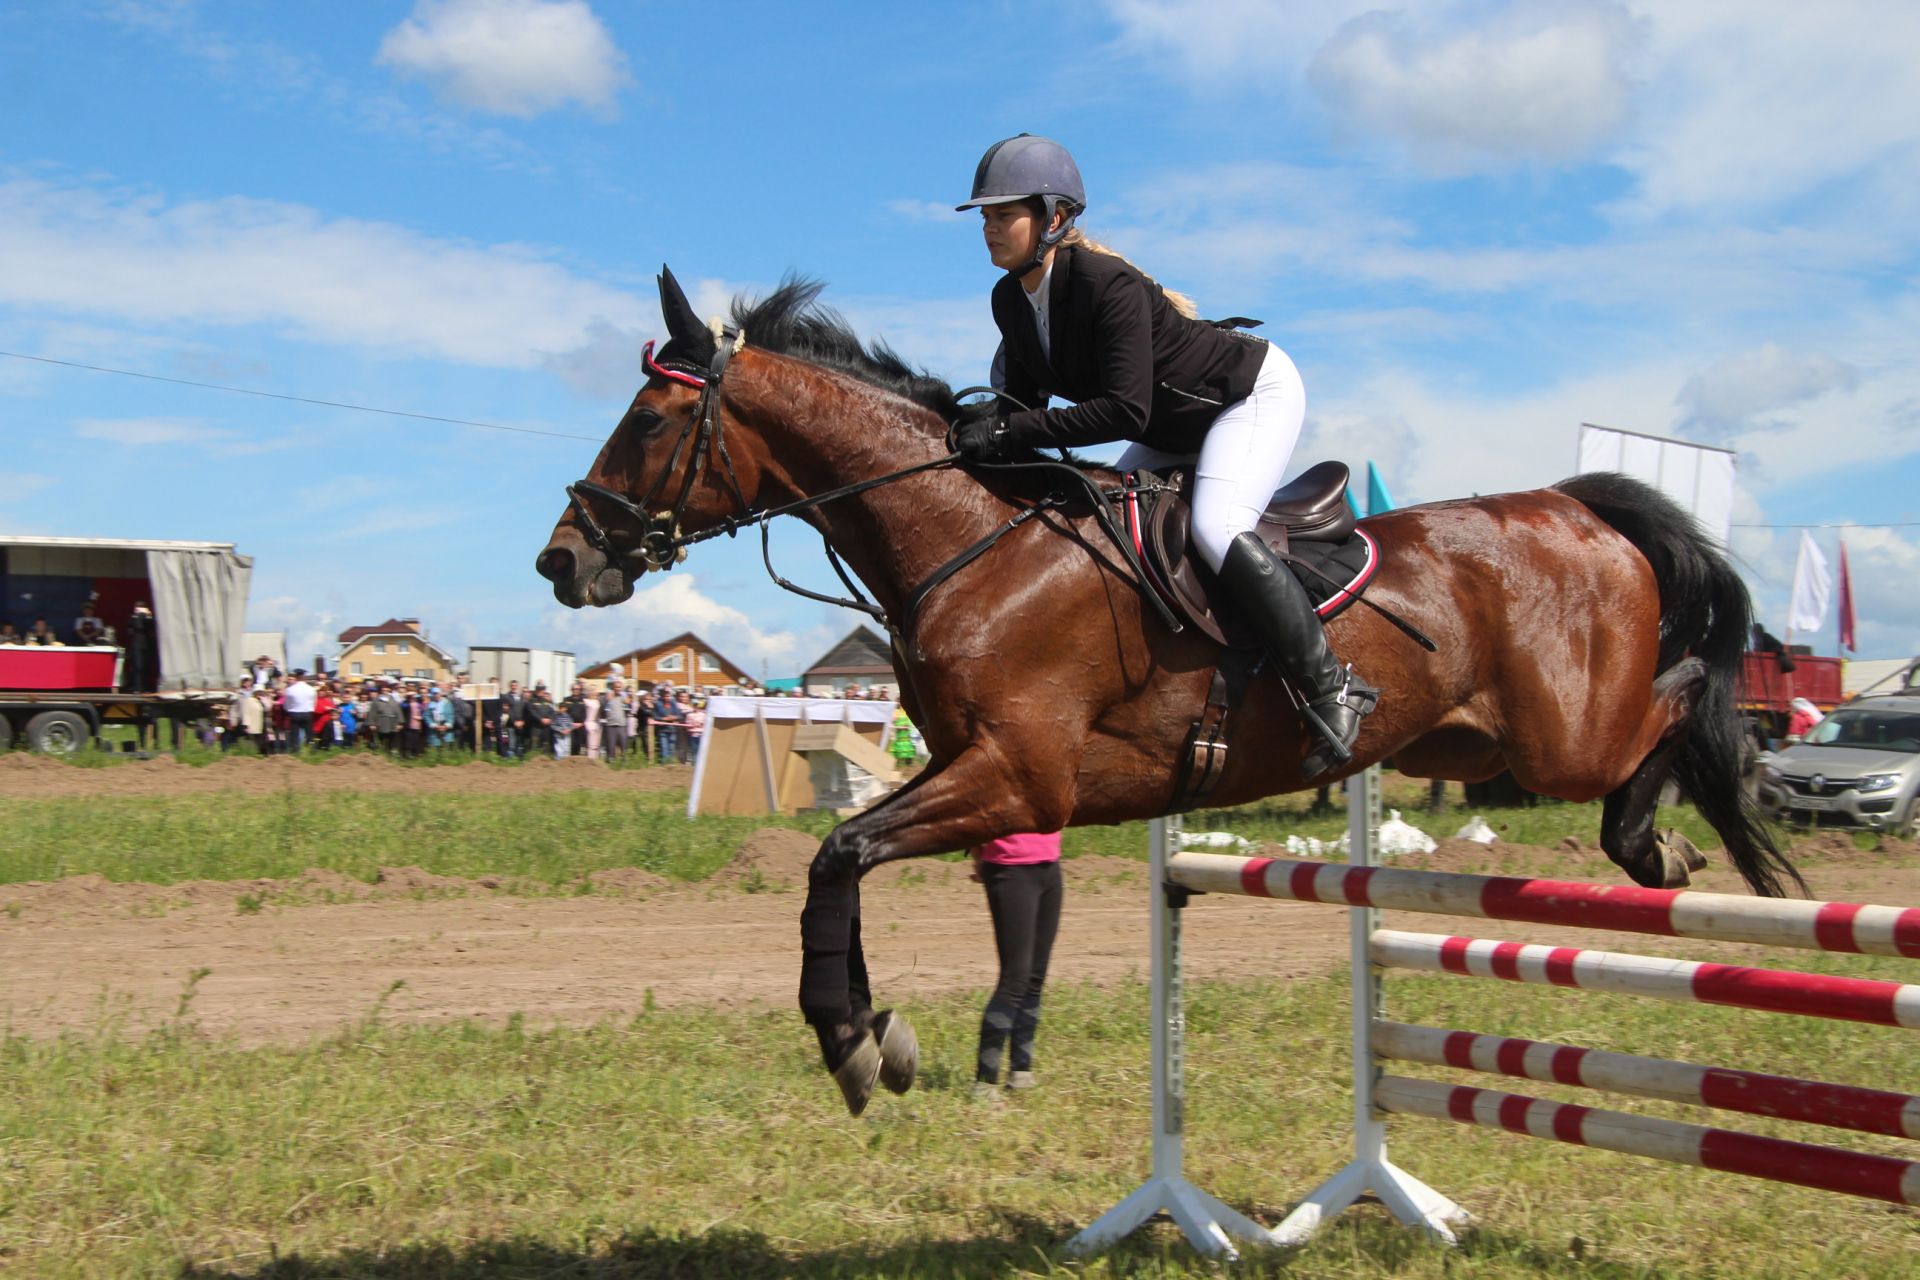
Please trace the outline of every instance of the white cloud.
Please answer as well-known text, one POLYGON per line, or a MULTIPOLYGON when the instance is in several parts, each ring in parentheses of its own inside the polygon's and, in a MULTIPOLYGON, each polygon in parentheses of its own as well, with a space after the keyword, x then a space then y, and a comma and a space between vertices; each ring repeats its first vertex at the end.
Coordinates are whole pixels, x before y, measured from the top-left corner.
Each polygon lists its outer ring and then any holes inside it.
POLYGON ((577 348, 545 356, 545 365, 579 393, 594 398, 612 398, 632 395, 646 379, 640 357, 646 341, 655 335, 649 330, 615 325, 603 319, 595 319, 587 327, 584 341, 577 348))
POLYGON ((175 418, 98 419, 77 419, 72 428, 75 437, 135 447, 165 445, 206 445, 231 443, 238 438, 238 433, 225 429, 211 427, 197 420, 175 418))
POLYGON ((419 0, 411 16, 384 37, 376 61, 405 76, 428 81, 443 99, 483 112, 527 119, 573 102, 604 115, 612 113, 617 92, 630 82, 624 57, 584 0, 419 0))
POLYGON ((680 569, 643 581, 629 601, 608 608, 572 610, 555 608, 543 620, 547 631, 557 639, 553 642, 581 654, 582 665, 684 631, 696 632, 732 660, 743 664, 756 677, 763 661, 783 670, 812 657, 812 648, 802 651, 802 638, 791 631, 759 629, 744 611, 700 592, 697 576, 680 569))
POLYGON ((15 503, 54 486, 57 482, 55 478, 43 474, 27 472, 0 471, 0 502, 15 503))
POLYGON ((316 607, 302 596, 275 596, 251 600, 247 613, 246 629, 256 631, 281 631, 285 633, 287 658, 290 666, 307 668, 316 655, 335 655, 339 648, 336 635, 343 629, 339 616, 330 610, 316 607))
POLYGON ((1285 93, 1312 52, 1349 18, 1378 6, 1365 0, 1329 0, 1312 4, 1286 4, 1268 0, 1106 0, 1105 6, 1118 29, 1115 47, 1122 53, 1181 77, 1198 93, 1218 92, 1247 83, 1285 93))
POLYGON ((1823 353, 1796 354, 1770 342, 1759 348, 1719 360, 1687 381, 1676 398, 1690 419, 1714 431, 1724 432, 1757 417, 1837 390, 1853 391, 1858 383, 1858 369, 1823 353))
POLYGON ((425 235, 392 223, 326 216, 307 206, 237 197, 170 203, 161 196, 18 178, 0 183, 0 302, 82 316, 161 324, 270 325, 291 337, 394 355, 432 357, 492 367, 537 368, 549 353, 581 346, 595 321, 634 327, 655 311, 649 300, 579 277, 539 249, 520 245, 480 245, 425 235))
POLYGON ((1495 10, 1464 28, 1394 10, 1369 13, 1348 23, 1316 54, 1308 72, 1310 82, 1342 123, 1403 143, 1407 157, 1421 168, 1449 172, 1505 168, 1517 162, 1558 162, 1582 156, 1613 133, 1627 114, 1637 30, 1623 7, 1600 0, 1535 0, 1495 10))
POLYGON ((1814 6, 1790 0, 1688 0, 1684 3, 1644 3, 1655 70, 1640 105, 1641 127, 1619 158, 1638 177, 1639 191, 1621 207, 1641 215, 1762 208, 1800 196, 1830 182, 1875 171, 1894 176, 1911 200, 1920 170, 1920 80, 1912 72, 1915 50, 1920 48, 1920 7, 1903 0, 1839 0, 1814 6))
POLYGON ((913 222, 956 223, 967 221, 970 217, 977 219, 978 215, 970 211, 962 212, 947 204, 933 200, 903 198, 889 201, 886 208, 904 220, 913 222))

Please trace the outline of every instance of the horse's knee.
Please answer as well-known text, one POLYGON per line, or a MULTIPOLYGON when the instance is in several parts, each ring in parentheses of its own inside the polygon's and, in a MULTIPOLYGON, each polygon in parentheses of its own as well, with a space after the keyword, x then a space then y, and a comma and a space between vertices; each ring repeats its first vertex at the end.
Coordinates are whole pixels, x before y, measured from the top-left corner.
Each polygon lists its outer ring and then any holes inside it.
POLYGON ((809 888, 827 888, 841 885, 857 876, 861 863, 862 842, 843 825, 830 834, 822 844, 809 868, 809 888))

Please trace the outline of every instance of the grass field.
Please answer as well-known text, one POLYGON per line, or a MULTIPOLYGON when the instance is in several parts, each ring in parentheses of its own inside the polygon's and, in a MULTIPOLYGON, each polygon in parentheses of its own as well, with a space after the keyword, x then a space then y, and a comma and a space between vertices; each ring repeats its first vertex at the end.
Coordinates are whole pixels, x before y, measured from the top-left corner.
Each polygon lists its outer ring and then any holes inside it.
MULTIPOLYGON (((1042 1089, 995 1108, 969 1100, 965 1067, 979 1002, 960 998, 916 1009, 927 1063, 920 1088, 902 1100, 883 1095, 863 1121, 846 1118, 791 1013, 645 1012, 624 1023, 532 1034, 515 1027, 383 1028, 375 1010, 353 1031, 305 1048, 237 1050, 196 1034, 188 989, 173 1028, 130 1041, 106 1017, 97 1034, 47 1042, 0 1040, 0 1270, 26 1276, 351 1277, 1193 1276, 1216 1273, 1162 1226, 1087 1264, 1064 1259, 1062 1242, 1145 1177, 1148 1114, 1145 990, 1051 992, 1043 1034, 1042 1089)), ((1912 1276, 1920 1259, 1920 1217, 1886 1205, 1409 1119, 1389 1130, 1396 1159, 1479 1216, 1456 1252, 1425 1243, 1370 1206, 1348 1213, 1306 1250, 1251 1258, 1238 1274, 1310 1277, 1780 1277, 1864 1280, 1912 1276)), ((1343 979, 1201 985, 1190 994, 1188 1170, 1196 1183, 1267 1222, 1346 1159, 1348 1139, 1343 979)), ((1437 978, 1394 978, 1394 1016, 1500 1032, 1569 1034, 1584 1043, 1920 1089, 1908 1034, 1437 978)), ((1854 959, 1834 970, 1883 975, 1897 966, 1854 959)))
MULTIPOLYGON (((196 879, 289 878, 314 866, 369 880, 381 866, 417 865, 438 875, 516 877, 534 890, 584 891, 583 877, 600 870, 633 865, 678 880, 701 880, 725 864, 754 829, 789 826, 823 839, 836 821, 829 815, 685 818, 685 792, 580 791, 545 794, 338 794, 291 791, 210 801, 203 795, 10 798, 2 801, 8 836, 0 845, 0 884, 92 872, 113 880, 167 884, 196 879)), ((1310 794, 1278 797, 1229 810, 1204 810, 1186 816, 1187 831, 1224 830, 1257 842, 1297 835, 1334 840, 1346 827, 1343 812, 1313 812, 1310 794)), ((1600 807, 1543 800, 1535 807, 1489 811, 1485 816, 1507 842, 1550 846, 1571 833, 1591 843, 1597 838, 1600 807)), ((1089 854, 1145 858, 1147 823, 1069 829, 1062 844, 1068 858, 1089 854)), ((1388 801, 1435 835, 1451 835, 1475 812, 1456 804, 1438 815, 1414 811, 1426 796, 1425 783, 1389 777, 1388 801)), ((1661 811, 1661 826, 1677 826, 1705 848, 1713 843, 1710 831, 1690 808, 1661 811)), ((114 762, 75 767, 114 768, 114 762)))
MULTIPOLYGON (((925 1064, 920 1087, 902 1100, 882 1095, 864 1120, 847 1119, 793 1013, 657 1010, 587 1028, 385 1025, 377 1006, 349 1031, 300 1047, 242 1048, 197 1028, 189 977, 170 1026, 135 1036, 105 1007, 91 1033, 36 1040, 0 1028, 0 1275, 275 1280, 311 1277, 466 1280, 488 1277, 1182 1277, 1220 1274, 1162 1225, 1087 1263, 1064 1258, 1063 1242, 1147 1175, 1148 1031, 1145 987, 1050 989, 1041 1045, 1043 1089, 991 1107, 970 1100, 968 1061, 983 992, 915 1005, 925 1064)), ((1728 1277, 1888 1280, 1920 1274, 1920 1215, 1892 1206, 1422 1120, 1393 1122, 1394 1158, 1478 1215, 1457 1251, 1428 1244, 1370 1205, 1346 1214, 1306 1250, 1252 1257, 1234 1273, 1252 1276, 1641 1280, 1728 1277)), ((597 867, 635 864, 690 880, 714 870, 753 828, 775 822, 825 834, 827 818, 684 820, 683 793, 582 792, 532 796, 284 796, 6 801, 0 882, 86 872, 151 881, 291 875, 315 865, 366 876, 381 863, 417 864, 442 874, 522 874, 563 890, 597 867), (611 825, 631 835, 620 847, 578 837, 611 825)), ((1197 983, 1189 987, 1188 1168, 1194 1182, 1267 1223, 1346 1160, 1350 1141, 1345 978, 1197 983)), ((1911 1032, 1457 979, 1394 975, 1387 1010, 1398 1019, 1920 1092, 1911 1032)), ((1516 1082, 1514 1091, 1911 1156, 1896 1142, 1516 1082)), ((1189 818, 1189 829, 1228 829, 1253 838, 1337 834, 1339 817, 1310 815, 1299 797, 1189 818)), ((1592 840, 1595 806, 1549 805, 1488 815, 1510 839, 1549 845, 1568 833, 1592 840)), ((1784 953, 1776 966, 1911 980, 1900 961, 1784 953)), ((1069 833, 1069 850, 1143 856, 1144 824, 1069 833)), ((1444 835, 1467 813, 1417 819, 1444 835)), ((1660 939, 1645 951, 1686 956, 1688 944, 1660 939)), ((1410 808, 1414 783, 1389 791, 1410 808)))

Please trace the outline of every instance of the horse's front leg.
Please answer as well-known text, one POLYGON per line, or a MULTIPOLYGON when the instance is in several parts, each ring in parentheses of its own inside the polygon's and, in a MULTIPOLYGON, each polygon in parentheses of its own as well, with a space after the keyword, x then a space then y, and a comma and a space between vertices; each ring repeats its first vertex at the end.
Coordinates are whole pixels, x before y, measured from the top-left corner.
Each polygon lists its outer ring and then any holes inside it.
POLYGON ((838 827, 823 844, 810 869, 807 900, 801 918, 803 956, 799 1000, 803 1014, 818 1036, 825 1066, 833 1074, 853 1115, 861 1114, 878 1080, 899 1093, 911 1085, 917 1050, 910 1027, 894 1012, 875 1013, 861 940, 859 877, 885 861, 959 850, 1017 831, 1057 830, 1071 813, 1070 781, 1064 777, 1046 782, 1003 766, 998 752, 978 745, 920 775, 911 786, 838 827))

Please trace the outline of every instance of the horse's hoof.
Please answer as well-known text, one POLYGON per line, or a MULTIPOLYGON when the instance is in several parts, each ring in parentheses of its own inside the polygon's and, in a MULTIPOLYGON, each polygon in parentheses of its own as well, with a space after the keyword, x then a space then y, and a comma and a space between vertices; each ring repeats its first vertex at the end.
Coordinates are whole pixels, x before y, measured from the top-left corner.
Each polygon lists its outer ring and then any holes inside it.
POLYGON ((1659 870, 1658 882, 1650 886, 1662 889, 1683 889, 1691 884, 1691 872, 1686 858, 1678 851, 1669 847, 1663 842, 1656 842, 1650 861, 1656 862, 1659 870))
POLYGON ((1664 834, 1662 843, 1680 857, 1690 872, 1700 872, 1708 866, 1708 859, 1689 839, 1676 829, 1671 829, 1664 834))
POLYGON ((880 1051, 872 1035, 863 1033, 839 1066, 833 1070, 833 1077, 841 1092, 851 1115, 857 1117, 862 1114, 871 1098, 882 1064, 880 1051))
POLYGON ((894 1094, 903 1094, 910 1090, 915 1081, 919 1057, 917 1037, 912 1027, 902 1016, 891 1010, 876 1013, 869 1027, 877 1045, 881 1063, 878 1076, 879 1082, 894 1094))

